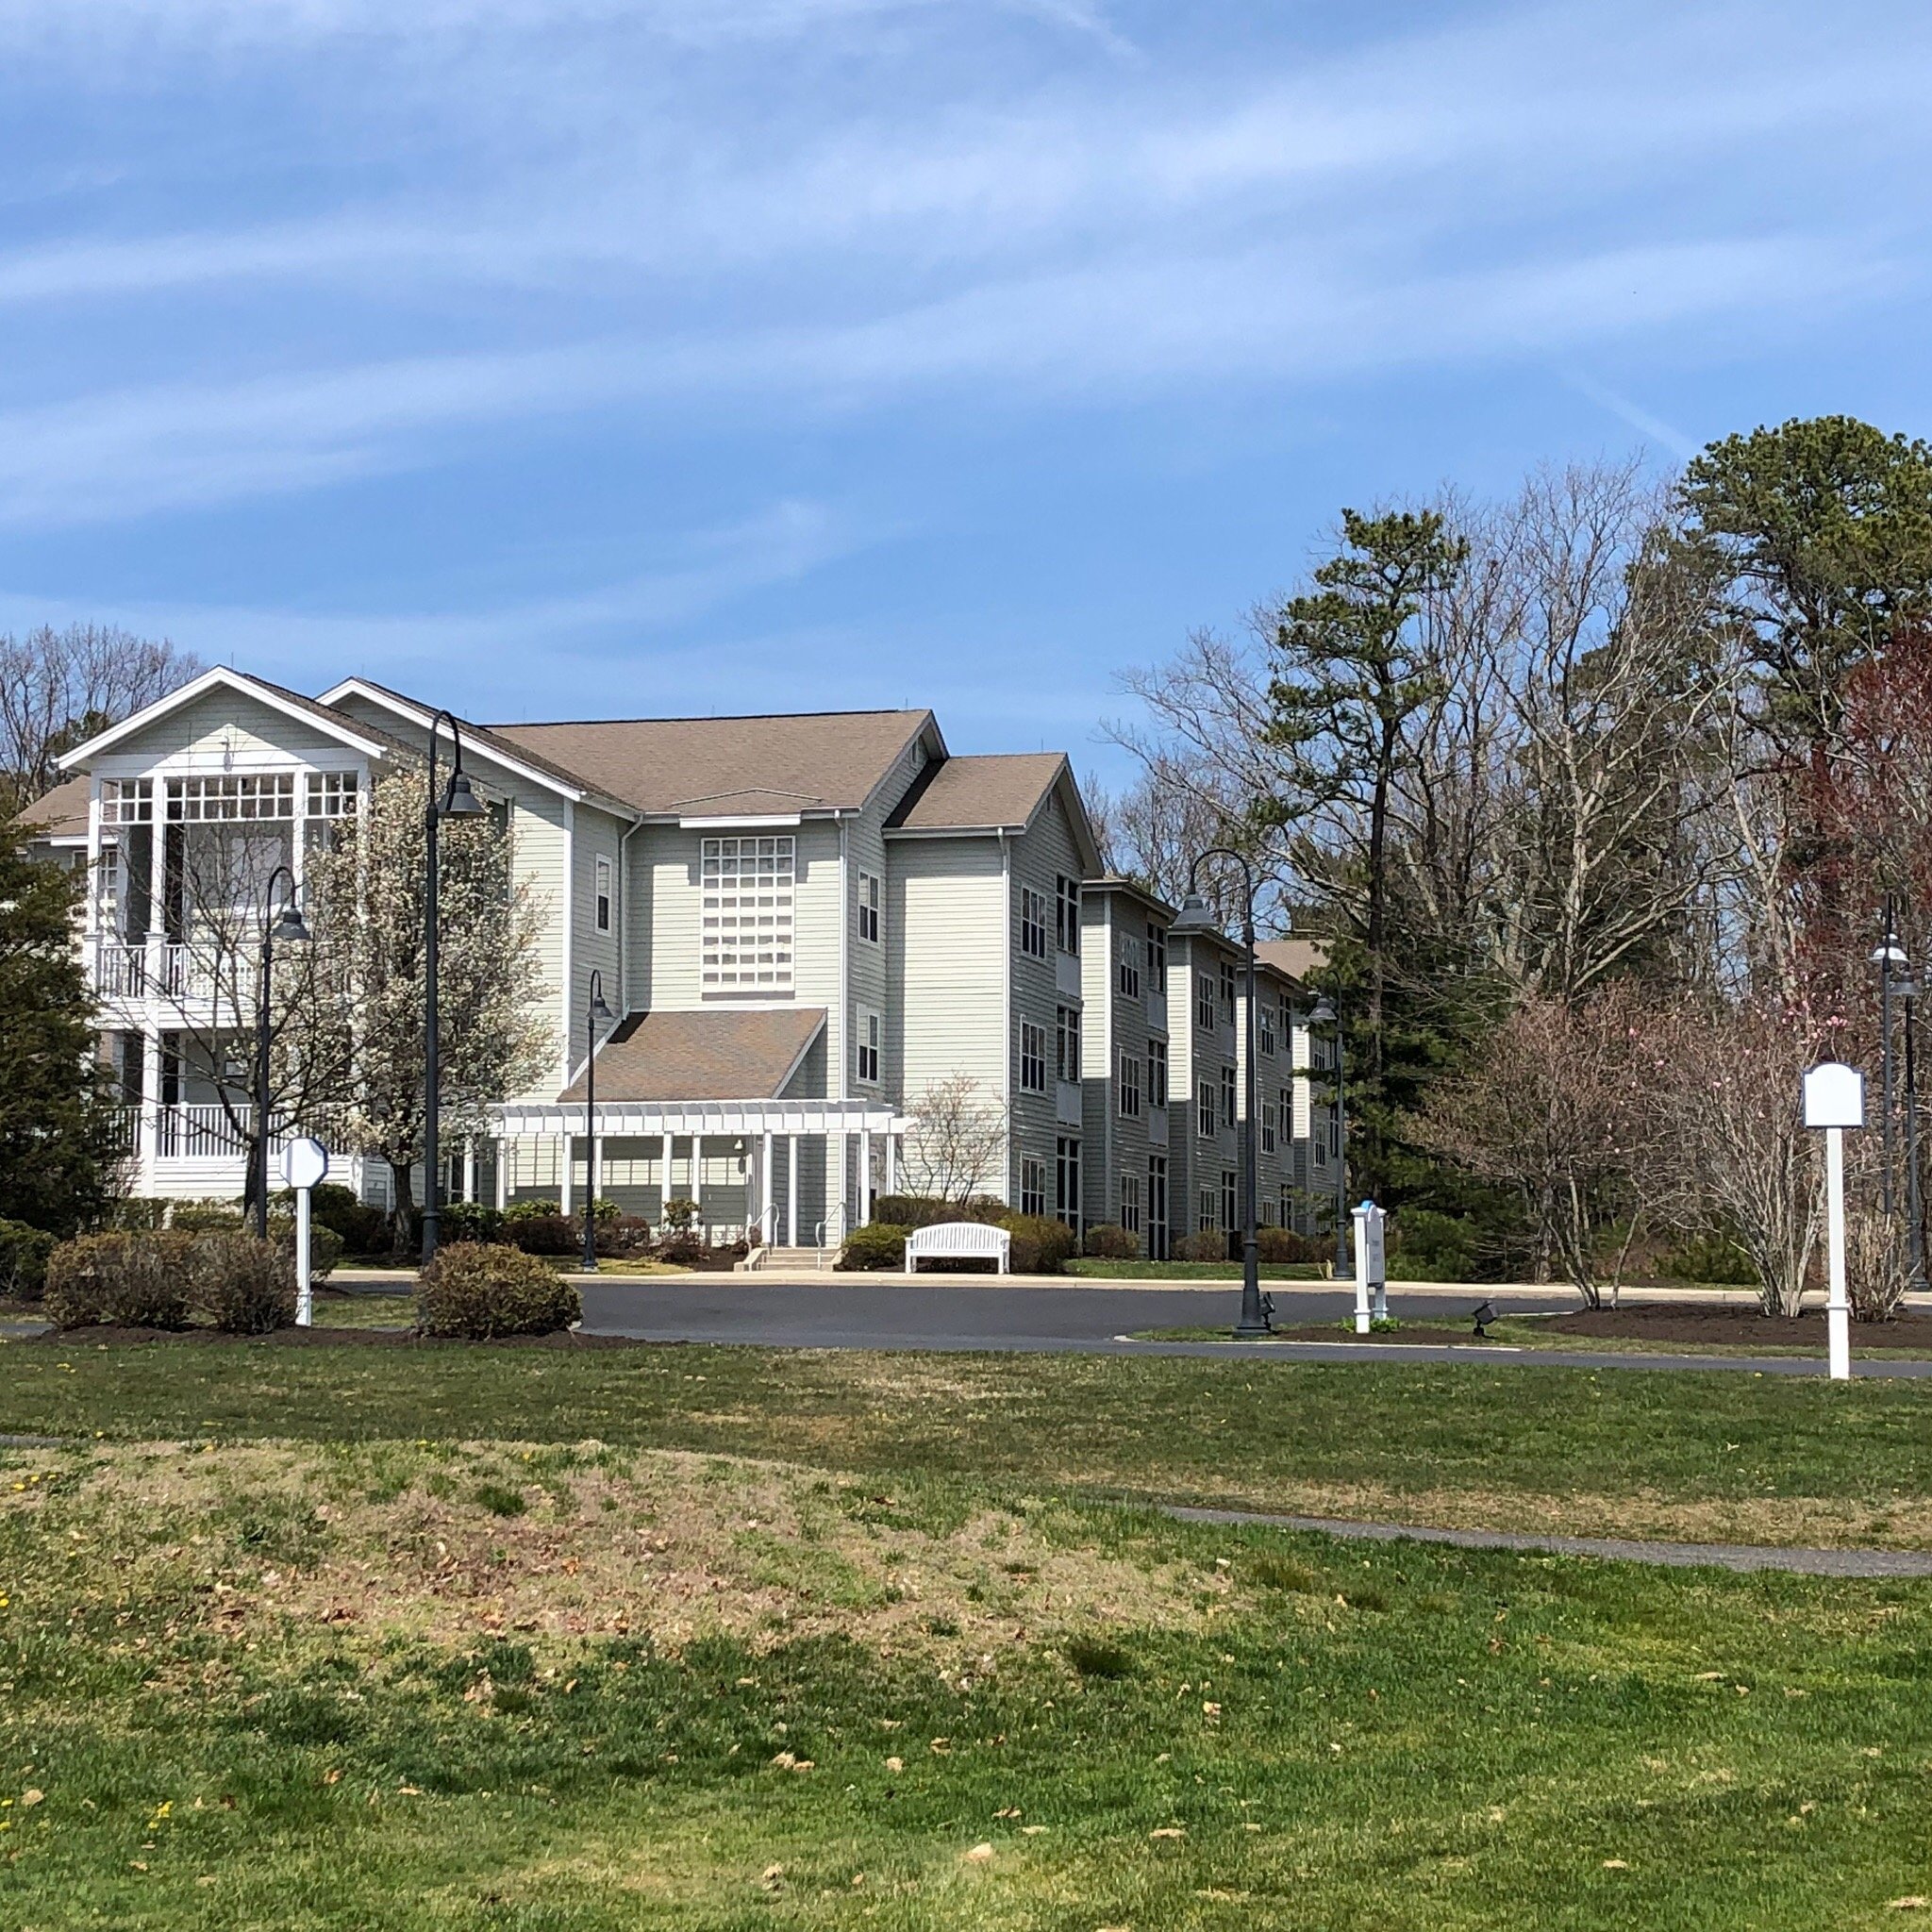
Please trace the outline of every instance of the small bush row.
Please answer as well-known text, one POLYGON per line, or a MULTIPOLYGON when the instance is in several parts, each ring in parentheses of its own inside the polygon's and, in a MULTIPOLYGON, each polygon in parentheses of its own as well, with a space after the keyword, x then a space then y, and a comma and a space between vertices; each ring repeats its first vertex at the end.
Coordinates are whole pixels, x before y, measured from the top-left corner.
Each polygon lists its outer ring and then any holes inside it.
POLYGON ((180 1330, 199 1323, 230 1334, 263 1334, 293 1321, 296 1289, 292 1250, 285 1241, 260 1240, 240 1228, 219 1228, 199 1232, 173 1228, 152 1232, 120 1231, 80 1237, 56 1247, 46 1263, 45 1300, 49 1316, 62 1330, 100 1324, 180 1330))
MULTIPOLYGON (((1009 1266, 1015 1274, 1058 1274, 1077 1250, 1076 1235, 1065 1224, 1046 1217, 1015 1214, 1005 1209, 993 1224, 1006 1229, 1010 1235, 1009 1266)), ((944 1215, 934 1215, 915 1224, 878 1220, 853 1231, 844 1241, 838 1267, 848 1272, 874 1272, 903 1269, 907 1237, 918 1226, 931 1225, 941 1220, 988 1219, 991 1217, 963 1215, 956 1208, 944 1215)), ((879 1207, 900 1207, 904 1197, 886 1197, 879 1207)))

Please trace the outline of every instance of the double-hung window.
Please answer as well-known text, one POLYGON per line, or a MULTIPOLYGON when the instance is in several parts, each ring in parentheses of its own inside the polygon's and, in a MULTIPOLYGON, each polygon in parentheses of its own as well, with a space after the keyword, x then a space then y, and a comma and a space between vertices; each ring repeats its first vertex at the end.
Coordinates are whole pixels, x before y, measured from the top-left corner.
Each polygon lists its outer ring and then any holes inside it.
POLYGON ((856 1078, 860 1085, 875 1086, 879 1083, 882 1020, 878 1011, 862 1008, 858 1011, 856 1068, 856 1078))
POLYGON ((1141 1110, 1141 1063, 1137 1056, 1124 1050, 1119 1055, 1118 1102, 1119 1113, 1124 1118, 1139 1118, 1141 1110))
POLYGON ((1057 1140, 1056 1178, 1056 1212, 1058 1219, 1077 1231, 1082 1224, 1081 1175, 1081 1141, 1075 1137, 1060 1136, 1057 1140))
POLYGON ((1237 1008, 1236 1002, 1237 976, 1233 963, 1224 960, 1220 965, 1219 983, 1220 1018, 1226 1024, 1233 1024, 1237 1008))
POLYGON ((1196 1224, 1198 1231, 1209 1232, 1217 1230, 1219 1202, 1217 1193, 1212 1188, 1204 1188, 1197 1190, 1197 1211, 1196 1224))
POLYGON ((1237 1074, 1233 1068, 1223 1068, 1220 1078, 1222 1121, 1225 1126, 1232 1127, 1237 1124, 1237 1074))
POLYGON ((1212 1081, 1203 1080, 1199 1083, 1197 1098, 1197 1125, 1200 1138, 1212 1139, 1218 1131, 1218 1111, 1216 1089, 1212 1081))
POLYGON ((1057 1008, 1056 1044, 1058 1079, 1064 1083, 1076 1083, 1081 1079, 1080 1016, 1078 1009, 1061 1006, 1057 1008))
POLYGON ((1260 1120, 1260 1146, 1262 1154, 1274 1154, 1277 1147, 1277 1121, 1276 1103, 1271 1099, 1264 1099, 1261 1104, 1260 1120))
POLYGON ((1020 941, 1023 954, 1043 961, 1047 957, 1046 904, 1044 894, 1033 888, 1022 886, 1020 897, 1020 941))
POLYGON ((1035 1158, 1024 1158, 1021 1162, 1021 1213, 1041 1218, 1045 1212, 1046 1165, 1044 1160, 1035 1158))
POLYGON ((1147 926, 1146 937, 1148 969, 1152 991, 1163 994, 1167 991, 1167 936, 1165 928, 1150 921, 1147 926))
POLYGON ((1139 1175, 1124 1174, 1120 1177, 1120 1213, 1119 1224, 1124 1232, 1137 1237, 1141 1233, 1141 1192, 1139 1175))
POLYGON ((1141 993, 1141 975, 1137 945, 1130 936, 1123 935, 1118 942, 1117 979, 1118 990, 1121 997, 1129 1000, 1139 1000, 1141 993))
POLYGON ((1216 987, 1213 977, 1206 973, 1196 975, 1196 1025, 1201 1030, 1212 1032, 1217 1024, 1216 987))
POLYGON ((594 911, 596 931, 607 934, 611 930, 613 873, 612 863, 609 858, 599 855, 594 859, 594 911))
POLYGON ((1056 935, 1058 950, 1069 955, 1077 955, 1079 951, 1081 888, 1079 880, 1058 874, 1056 889, 1056 935))
POLYGON ((1276 1007, 1272 1003, 1257 1003, 1257 1031, 1259 1055, 1272 1058, 1276 1053, 1276 1007))
POLYGON ((881 881, 877 875, 861 869, 858 874, 857 907, 857 932, 859 940, 875 944, 879 942, 881 932, 881 881))
POLYGON ((1165 1041, 1150 1040, 1147 1046, 1147 1100, 1151 1107, 1163 1108, 1168 1105, 1169 1091, 1168 1044, 1165 1041))
POLYGON ((1237 1204, 1237 1189, 1238 1175, 1234 1170, 1224 1170, 1222 1175, 1222 1224, 1224 1228, 1233 1229, 1239 1224, 1239 1211, 1237 1204))
POLYGON ((790 990, 793 976, 793 912, 795 872, 795 839, 790 835, 706 837, 701 847, 702 987, 706 992, 790 990))
POLYGON ((1038 1024, 1023 1021, 1020 1027, 1020 1084, 1023 1091, 1044 1093, 1046 1090, 1045 1027, 1038 1024))

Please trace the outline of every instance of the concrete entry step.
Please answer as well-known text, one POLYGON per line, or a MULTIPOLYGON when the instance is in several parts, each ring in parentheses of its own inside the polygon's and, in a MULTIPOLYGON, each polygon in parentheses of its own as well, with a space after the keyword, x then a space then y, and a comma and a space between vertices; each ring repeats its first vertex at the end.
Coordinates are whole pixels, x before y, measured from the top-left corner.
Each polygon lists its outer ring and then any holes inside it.
POLYGON ((838 1249, 808 1246, 773 1246, 756 1250, 738 1265, 738 1272, 814 1272, 830 1269, 838 1257, 838 1249))

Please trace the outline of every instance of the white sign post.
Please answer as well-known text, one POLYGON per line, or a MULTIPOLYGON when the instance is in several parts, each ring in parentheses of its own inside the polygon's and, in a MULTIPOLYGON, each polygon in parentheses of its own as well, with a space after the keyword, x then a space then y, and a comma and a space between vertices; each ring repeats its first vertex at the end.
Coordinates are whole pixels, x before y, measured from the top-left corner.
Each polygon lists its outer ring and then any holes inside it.
POLYGON ((297 1279, 296 1324, 303 1326, 312 1325, 311 1230, 311 1191, 326 1177, 329 1166, 326 1149, 316 1140, 306 1138, 290 1141, 283 1149, 280 1165, 283 1179, 295 1194, 295 1257, 297 1279))
POLYGON ((1367 1199, 1351 1212, 1355 1224, 1356 1333, 1369 1334, 1374 1320, 1387 1319, 1384 1211, 1367 1199))
POLYGON ((1864 1076, 1858 1070, 1840 1062, 1825 1062, 1807 1070, 1803 1082, 1805 1126, 1825 1133, 1827 1197, 1828 1324, 1829 1373, 1832 1379, 1851 1378, 1849 1304, 1846 1280, 1843 1141, 1845 1129, 1859 1130, 1865 1126, 1864 1076))

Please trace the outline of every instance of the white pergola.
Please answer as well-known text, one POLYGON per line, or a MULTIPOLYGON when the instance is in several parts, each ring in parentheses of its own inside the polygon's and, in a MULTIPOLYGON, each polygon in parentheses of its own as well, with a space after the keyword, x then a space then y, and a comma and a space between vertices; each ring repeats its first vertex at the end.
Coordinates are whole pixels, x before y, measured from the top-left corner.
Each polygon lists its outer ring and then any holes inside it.
POLYGON ((753 1165, 754 1215, 774 1245, 781 1221, 790 1244, 798 1244, 798 1148, 801 1139, 813 1136, 825 1141, 827 1185, 842 1225, 864 1224, 870 1218, 870 1175, 874 1137, 882 1137, 885 1150, 885 1193, 896 1191, 899 1142, 911 1122, 891 1108, 864 1100, 760 1099, 696 1102, 599 1102, 589 1123, 583 1104, 509 1104, 492 1109, 493 1127, 500 1140, 550 1140, 564 1143, 560 1211, 572 1212, 572 1144, 590 1134, 590 1174, 602 1179, 606 1140, 659 1140, 667 1193, 676 1140, 689 1139, 693 1148, 691 1198, 701 1206, 702 1144, 709 1138, 741 1139, 757 1152, 753 1165), (855 1218, 845 1201, 846 1141, 856 1137, 858 1147, 859 1198, 855 1218), (778 1142, 784 1141, 785 1188, 781 1201, 775 1187, 778 1142))

